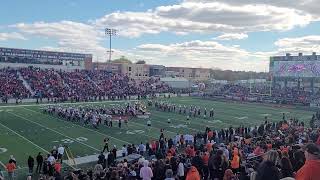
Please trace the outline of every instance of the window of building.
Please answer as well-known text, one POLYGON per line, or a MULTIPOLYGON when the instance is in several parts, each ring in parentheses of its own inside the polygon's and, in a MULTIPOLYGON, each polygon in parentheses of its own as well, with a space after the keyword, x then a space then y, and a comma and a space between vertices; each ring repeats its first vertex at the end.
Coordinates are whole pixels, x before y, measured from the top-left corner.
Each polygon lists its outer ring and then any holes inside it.
POLYGON ((129 67, 129 71, 131 71, 131 67, 129 67))

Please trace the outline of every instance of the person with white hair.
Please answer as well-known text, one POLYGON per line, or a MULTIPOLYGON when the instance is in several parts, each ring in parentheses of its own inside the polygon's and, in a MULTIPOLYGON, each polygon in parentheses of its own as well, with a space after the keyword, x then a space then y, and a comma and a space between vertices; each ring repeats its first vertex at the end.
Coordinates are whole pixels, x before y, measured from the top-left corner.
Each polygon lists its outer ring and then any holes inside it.
POLYGON ((145 160, 143 164, 144 165, 141 169, 140 172, 140 176, 142 179, 143 180, 151 180, 152 176, 153 178, 153 173, 151 168, 149 166, 149 161, 147 160, 145 160))
POLYGON ((58 159, 62 160, 61 161, 62 164, 62 161, 64 153, 64 147, 60 144, 57 150, 58 152, 58 159))

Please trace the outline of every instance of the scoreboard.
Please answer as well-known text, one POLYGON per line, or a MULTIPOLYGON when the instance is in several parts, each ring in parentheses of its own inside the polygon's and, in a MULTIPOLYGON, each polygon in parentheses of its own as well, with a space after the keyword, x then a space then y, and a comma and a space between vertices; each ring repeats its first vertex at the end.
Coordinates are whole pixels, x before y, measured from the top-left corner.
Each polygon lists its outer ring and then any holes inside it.
POLYGON ((274 77, 297 77, 295 78, 304 77, 308 78, 315 77, 320 77, 320 61, 273 61, 270 67, 271 73, 272 73, 274 77))

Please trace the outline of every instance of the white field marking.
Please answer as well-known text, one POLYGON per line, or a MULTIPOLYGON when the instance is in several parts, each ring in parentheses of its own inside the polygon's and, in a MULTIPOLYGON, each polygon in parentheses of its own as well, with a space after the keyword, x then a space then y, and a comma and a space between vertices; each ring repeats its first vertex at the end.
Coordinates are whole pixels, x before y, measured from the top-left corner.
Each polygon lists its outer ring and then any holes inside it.
POLYGON ((64 105, 81 104, 101 104, 111 102, 116 102, 114 103, 121 102, 131 102, 140 101, 138 100, 120 100, 116 101, 104 101, 88 102, 83 102, 67 103, 54 103, 38 104, 28 104, 12 105, 4 106, 0 106, 0 108, 4 108, 21 107, 40 106, 57 105, 64 105))
POLYGON ((259 114, 262 116, 273 116, 270 114, 259 114))
POLYGON ((247 119, 249 118, 246 116, 242 116, 244 117, 235 117, 235 118, 240 120, 247 119))
POLYGON ((45 126, 41 124, 28 119, 29 118, 26 118, 22 116, 9 112, 8 113, 20 118, 32 123, 36 124, 40 126, 56 133, 66 137, 77 142, 81 144, 97 151, 101 151, 100 150, 94 147, 82 142, 75 139, 71 137, 59 132, 55 130, 45 126))
MULTIPOLYGON (((147 128, 151 128, 159 130, 160 133, 160 129, 155 127, 150 126, 152 127, 148 127, 147 125, 139 124, 141 123, 129 122, 135 124, 136 124, 140 126, 143 126, 147 128)), ((173 134, 177 134, 177 132, 174 132, 166 130, 165 131, 173 134)), ((152 120, 151 123, 152 121, 159 122, 159 121, 152 120)))
MULTIPOLYGON (((159 137, 151 136, 145 133, 141 133, 141 134, 138 135, 145 136, 150 138, 154 138, 152 139, 157 138, 159 137)), ((128 130, 127 128, 127 131, 124 133, 129 134, 128 131, 132 132, 133 131, 138 131, 134 129, 130 129, 130 126, 128 130)), ((116 133, 118 134, 122 134, 121 130, 120 132, 116 133)), ((133 133, 136 134, 138 133, 133 133)), ((132 123, 131 121, 130 123, 132 123)))
POLYGON ((0 160, 0 165, 3 166, 4 169, 6 169, 6 167, 0 160))
POLYGON ((126 134, 141 134, 146 132, 142 130, 141 130, 128 130, 127 129, 126 134))
MULTIPOLYGON (((196 119, 198 120, 193 119, 192 121, 191 118, 188 122, 187 120, 174 119, 175 121, 179 121, 183 123, 189 122, 189 123, 194 125, 203 126, 205 122, 206 124, 207 122, 207 120, 206 119, 198 118, 196 119), (200 123, 199 121, 200 119, 200 123)), ((159 115, 153 115, 156 116, 161 116, 159 115)), ((228 115, 231 117, 234 117, 230 115, 228 115)), ((214 126, 210 126, 208 127, 212 127, 214 126)), ((158 111, 155 112, 157 113, 160 111, 156 112, 158 111)), ((198 128, 197 131, 199 131, 198 128)))
POLYGON ((222 123, 222 121, 220 120, 211 120, 213 121, 208 121, 208 123, 222 123))
POLYGON ((7 149, 5 148, 1 148, 0 146, 0 154, 3 153, 7 152, 7 149))
MULTIPOLYGON (((152 120, 153 121, 163 124, 169 125, 167 124, 169 123, 160 122, 162 121, 152 120)), ((192 128, 186 127, 185 128, 195 131, 199 131, 200 130, 192 128)), ((181 120, 177 119, 174 119, 174 121, 179 121, 185 123, 186 121, 181 120)), ((191 124, 196 124, 201 126, 204 124, 197 123, 193 123, 191 124)), ((176 132, 167 131, 167 130, 165 131, 170 132, 176 134, 176 132)), ((156 114, 155 116, 157 116, 156 114)))
POLYGON ((1 123, 0 124, 2 126, 13 133, 25 140, 36 147, 47 153, 51 153, 50 152, 39 146, 31 141, 25 137, 21 135, 15 131, 6 126, 1 123))
MULTIPOLYGON (((127 144, 132 144, 128 142, 117 138, 111 136, 100 132, 98 131, 93 130, 89 128, 84 127, 77 124, 73 124, 72 122, 72 124, 78 127, 80 127, 84 129, 89 130, 89 131, 97 133, 103 136, 104 137, 111 137, 109 138, 113 139, 123 142, 127 144)), ((66 123, 71 123, 71 122, 64 121, 58 118, 52 117, 46 114, 41 113, 24 107, 21 107, 24 109, 30 111, 34 113, 36 113, 48 116, 49 118, 56 119, 60 121, 62 121, 66 123)))

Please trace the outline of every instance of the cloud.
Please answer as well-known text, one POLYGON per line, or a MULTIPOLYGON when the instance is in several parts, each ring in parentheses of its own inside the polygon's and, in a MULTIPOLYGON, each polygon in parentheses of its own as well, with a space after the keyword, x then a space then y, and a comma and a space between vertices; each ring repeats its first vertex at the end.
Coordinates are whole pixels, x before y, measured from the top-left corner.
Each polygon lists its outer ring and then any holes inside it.
POLYGON ((112 27, 120 29, 120 35, 128 37, 138 37, 144 34, 157 34, 163 32, 172 32, 179 35, 185 35, 189 33, 210 33, 214 32, 231 33, 243 33, 259 31, 282 31, 289 30, 297 26, 304 26, 315 20, 313 16, 309 12, 298 9, 290 8, 284 6, 278 7, 277 4, 268 4, 246 3, 235 3, 221 1, 185 1, 179 4, 166 6, 160 6, 145 12, 130 12, 126 11, 122 12, 118 11, 104 16, 91 22, 100 28, 107 27, 112 27))
POLYGON ((239 40, 248 38, 248 35, 243 33, 226 33, 228 34, 223 34, 215 38, 212 39, 216 40, 239 40))
POLYGON ((11 32, 13 33, 0 33, 0 41, 15 40, 26 40, 26 39, 22 34, 15 32, 11 32))
POLYGON ((292 53, 296 53, 300 52, 308 54, 310 54, 313 52, 319 52, 320 50, 320 36, 318 35, 309 35, 311 36, 307 36, 292 38, 283 38, 278 40, 274 43, 278 48, 278 54, 292 53))
MULTIPOLYGON (((64 50, 81 52, 92 53, 102 56, 106 52, 106 48, 105 48, 100 44, 103 39, 103 32, 97 31, 94 26, 87 24, 70 21, 62 21, 58 22, 54 22, 50 23, 46 22, 37 22, 30 24, 21 23, 10 26, 18 29, 18 30, 27 35, 40 37, 45 38, 53 39, 57 41, 57 45, 56 50, 64 50)), ((55 48, 51 46, 47 47, 55 48)))
MULTIPOLYGON (((223 3, 227 3, 227 4, 239 6, 244 5, 253 4, 268 5, 280 7, 283 7, 297 10, 302 11, 313 16, 315 18, 319 20, 320 14, 319 10, 320 6, 320 4, 318 0, 295 0, 294 2, 291 0, 235 0, 215 0, 223 3)), ((214 2, 213 0, 185 0, 182 2, 195 2, 199 3, 199 2, 203 3, 207 3, 214 2)))
POLYGON ((137 47, 137 53, 141 55, 148 56, 152 56, 151 62, 154 63, 160 62, 165 65, 170 66, 177 66, 200 67, 217 67, 222 69, 243 70, 265 71, 268 66, 268 54, 264 54, 263 52, 253 53, 247 51, 236 46, 225 46, 217 42, 213 41, 204 41, 197 40, 180 43, 175 43, 167 45, 157 44, 144 44, 137 47))

